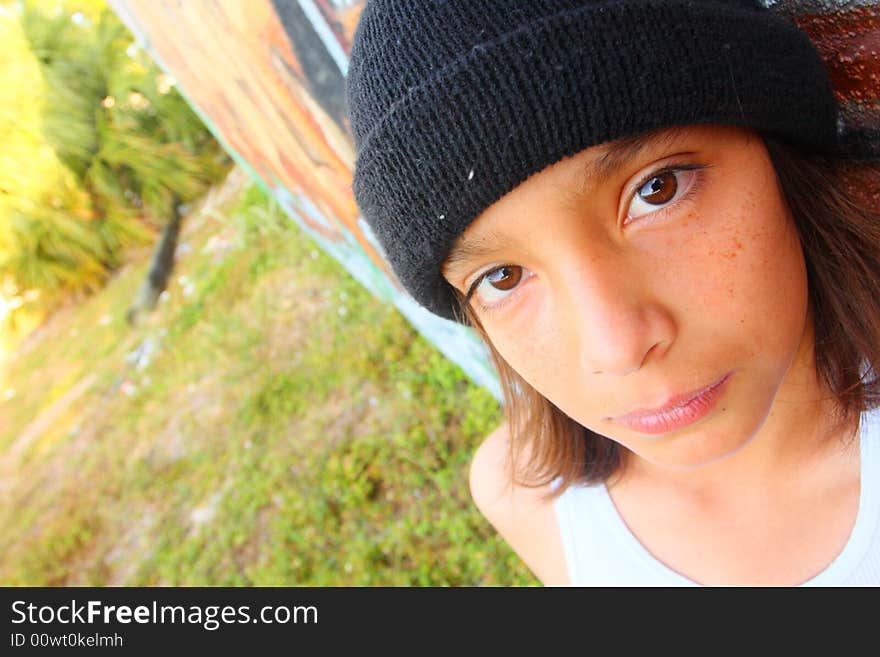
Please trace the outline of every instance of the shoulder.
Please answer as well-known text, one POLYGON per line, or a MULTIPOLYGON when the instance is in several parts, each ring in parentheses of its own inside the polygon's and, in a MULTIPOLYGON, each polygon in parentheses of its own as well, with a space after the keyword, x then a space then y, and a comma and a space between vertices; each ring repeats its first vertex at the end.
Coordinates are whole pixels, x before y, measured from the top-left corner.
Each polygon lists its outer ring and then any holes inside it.
POLYGON ((504 422, 486 438, 476 451, 471 462, 469 477, 470 492, 475 504, 489 522, 544 585, 564 585, 568 583, 568 575, 552 499, 544 499, 549 487, 532 488, 511 484, 509 456, 510 435, 508 424, 504 422))

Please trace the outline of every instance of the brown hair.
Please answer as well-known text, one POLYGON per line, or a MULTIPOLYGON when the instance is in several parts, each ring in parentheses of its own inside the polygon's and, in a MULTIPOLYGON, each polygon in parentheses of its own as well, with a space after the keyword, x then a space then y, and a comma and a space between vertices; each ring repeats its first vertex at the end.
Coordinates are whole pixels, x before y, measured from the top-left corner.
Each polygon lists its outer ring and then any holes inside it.
MULTIPOLYGON (((836 426, 840 426, 880 403, 880 380, 875 369, 880 360, 880 295, 877 288, 880 277, 880 213, 876 188, 880 186, 880 165, 861 164, 827 155, 807 153, 774 138, 762 134, 783 195, 795 220, 807 267, 810 314, 814 323, 816 371, 837 400, 836 426)), ((561 483, 548 496, 555 497, 573 483, 596 484, 623 472, 628 451, 614 441, 591 431, 566 415, 515 372, 496 351, 472 308, 464 302, 464 296, 456 290, 460 319, 471 325, 489 348, 490 357, 499 375, 511 437, 510 450, 511 483, 538 488, 559 477, 561 483)))

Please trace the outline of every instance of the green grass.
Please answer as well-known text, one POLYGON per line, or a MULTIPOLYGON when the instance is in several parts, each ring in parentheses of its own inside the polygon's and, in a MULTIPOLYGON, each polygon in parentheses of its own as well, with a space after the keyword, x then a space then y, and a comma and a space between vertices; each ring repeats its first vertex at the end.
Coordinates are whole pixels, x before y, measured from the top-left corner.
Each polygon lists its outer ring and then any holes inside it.
POLYGON ((272 206, 255 185, 246 185, 231 204, 189 216, 182 239, 190 248, 180 256, 168 297, 144 324, 130 330, 123 316, 144 275, 149 254, 141 251, 99 294, 54 316, 3 368, 0 392, 12 388, 16 395, 0 404, 0 584, 19 585, 533 585, 538 583, 474 508, 467 489, 467 468, 475 446, 502 419, 497 403, 411 328, 396 310, 377 301, 272 206), (144 344, 156 345, 149 363, 139 369, 125 356, 144 344))

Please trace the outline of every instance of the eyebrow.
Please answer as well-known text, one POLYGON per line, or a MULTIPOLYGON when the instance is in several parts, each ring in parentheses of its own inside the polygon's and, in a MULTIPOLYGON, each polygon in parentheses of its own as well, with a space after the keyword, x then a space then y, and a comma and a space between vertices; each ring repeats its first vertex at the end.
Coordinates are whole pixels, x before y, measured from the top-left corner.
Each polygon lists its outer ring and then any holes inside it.
MULTIPOLYGON (((579 174, 581 183, 578 193, 585 194, 587 182, 593 180, 593 187, 606 181, 626 163, 636 158, 649 147, 657 149, 667 147, 681 137, 685 131, 684 126, 672 126, 623 137, 607 143, 599 155, 586 162, 579 174)), ((485 257, 502 249, 506 242, 505 235, 490 230, 484 235, 473 237, 461 236, 451 249, 442 267, 443 273, 453 277, 457 274, 457 269, 469 261, 485 257)))
POLYGON ((450 277, 456 277, 458 268, 472 260, 485 257, 504 248, 507 240, 504 235, 490 230, 486 234, 470 238, 462 238, 453 246, 442 267, 442 271, 450 277))
POLYGON ((605 182, 626 163, 636 158, 649 147, 657 149, 668 147, 683 136, 686 129, 682 126, 675 126, 671 128, 662 128, 634 135, 626 136, 608 143, 604 148, 604 152, 595 158, 587 162, 581 172, 581 192, 585 191, 584 187, 588 181, 593 180, 597 183, 605 182))

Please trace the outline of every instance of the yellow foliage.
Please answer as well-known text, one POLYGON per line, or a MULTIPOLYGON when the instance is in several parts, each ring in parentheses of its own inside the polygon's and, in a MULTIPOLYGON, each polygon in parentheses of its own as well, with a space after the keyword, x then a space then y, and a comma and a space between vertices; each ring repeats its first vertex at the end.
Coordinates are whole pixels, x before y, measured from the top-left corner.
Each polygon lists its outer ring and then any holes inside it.
POLYGON ((27 43, 16 15, 10 10, 0 6, 0 43, 4 43, 0 59, 0 143, 4 144, 0 152, 0 260, 9 247, 10 212, 32 203, 34 199, 51 198, 51 193, 68 176, 50 145, 46 143, 41 131, 42 111, 47 89, 38 64, 27 43))

